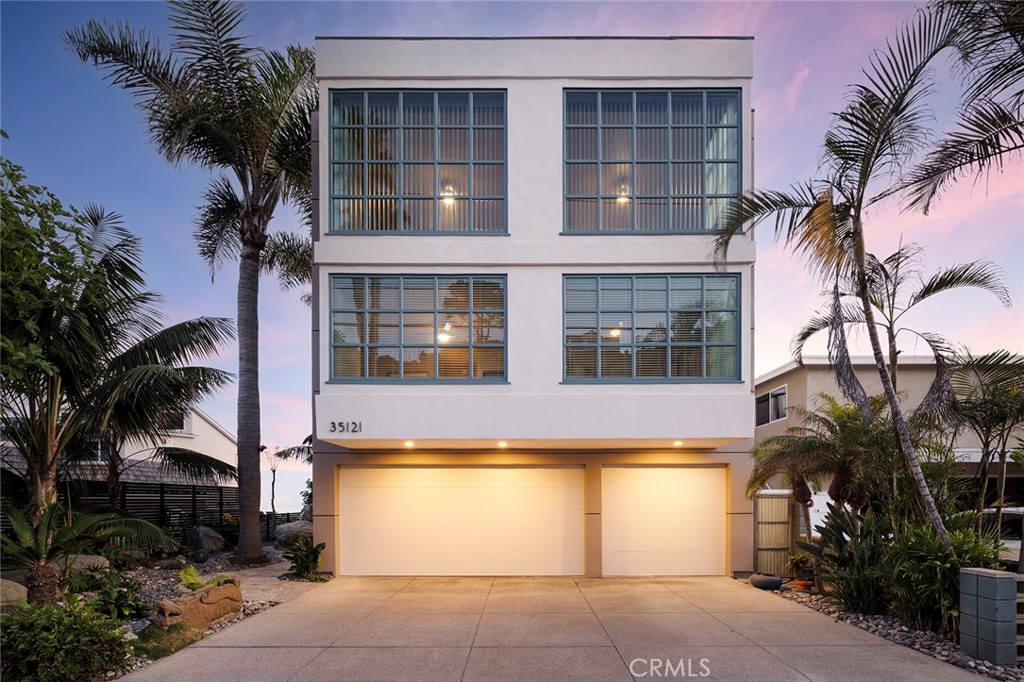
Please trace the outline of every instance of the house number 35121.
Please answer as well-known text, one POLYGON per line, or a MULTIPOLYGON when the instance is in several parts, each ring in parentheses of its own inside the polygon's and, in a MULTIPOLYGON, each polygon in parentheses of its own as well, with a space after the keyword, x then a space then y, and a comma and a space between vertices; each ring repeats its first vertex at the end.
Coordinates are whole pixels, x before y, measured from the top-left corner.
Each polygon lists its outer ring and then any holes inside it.
POLYGON ((329 428, 331 433, 362 433, 362 421, 344 421, 338 422, 332 421, 329 428))

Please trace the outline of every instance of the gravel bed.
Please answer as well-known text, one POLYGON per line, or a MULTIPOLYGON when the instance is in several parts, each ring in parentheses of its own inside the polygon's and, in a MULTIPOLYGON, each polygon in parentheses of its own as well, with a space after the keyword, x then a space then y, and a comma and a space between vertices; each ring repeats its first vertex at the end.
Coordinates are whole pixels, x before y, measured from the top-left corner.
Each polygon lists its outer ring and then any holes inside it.
POLYGON ((1024 665, 1008 666, 998 666, 985 660, 974 658, 963 653, 958 644, 935 632, 912 629, 902 625, 898 619, 888 615, 865 615, 847 612, 825 600, 823 595, 784 588, 773 592, 781 597, 801 604, 831 617, 838 621, 842 621, 898 644, 908 647, 987 678, 1012 682, 1024 682, 1024 665))
MULTIPOLYGON (((138 598, 143 602, 156 603, 165 599, 173 599, 191 593, 187 589, 179 585, 178 573, 180 569, 166 569, 151 567, 142 567, 124 573, 140 583, 138 598)), ((187 557, 183 557, 186 563, 192 563, 204 575, 235 572, 242 569, 258 567, 267 564, 245 565, 232 564, 233 552, 210 553, 210 558, 204 563, 191 562, 187 557)), ((275 601, 243 601, 241 613, 232 614, 210 624, 202 635, 206 637, 246 618, 277 605, 275 601)), ((151 617, 130 621, 121 627, 127 639, 136 639, 137 633, 150 625, 153 621, 151 617)), ((267 544, 262 547, 270 563, 279 563, 285 561, 282 550, 275 545, 267 544)), ((127 673, 148 666, 152 661, 144 657, 133 657, 127 673)), ((108 680, 119 676, 113 673, 107 673, 108 680)), ((291 574, 287 574, 281 579, 296 579, 291 574)))

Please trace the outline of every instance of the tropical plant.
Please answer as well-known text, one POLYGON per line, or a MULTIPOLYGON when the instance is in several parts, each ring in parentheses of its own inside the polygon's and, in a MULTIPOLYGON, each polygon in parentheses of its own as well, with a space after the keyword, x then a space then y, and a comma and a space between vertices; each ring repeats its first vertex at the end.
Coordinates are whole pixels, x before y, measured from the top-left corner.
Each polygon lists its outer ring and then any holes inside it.
POLYGON ((920 465, 907 422, 892 383, 879 337, 870 287, 865 230, 866 212, 898 187, 901 169, 918 154, 927 141, 930 112, 925 101, 931 86, 930 61, 953 44, 956 24, 950 11, 921 12, 899 29, 883 51, 872 54, 862 82, 851 87, 845 103, 825 137, 817 178, 784 191, 754 190, 741 196, 726 210, 718 229, 717 257, 724 261, 730 240, 750 225, 775 217, 775 234, 805 260, 812 271, 831 289, 833 326, 829 331, 829 355, 841 391, 871 419, 874 415, 866 392, 853 370, 842 320, 841 285, 852 281, 866 327, 874 359, 902 451, 930 521, 948 552, 954 551, 920 465))
POLYGON ((282 448, 271 453, 266 453, 268 464, 271 471, 271 511, 272 523, 276 529, 276 473, 281 461, 301 460, 307 463, 312 463, 312 435, 305 437, 301 445, 282 448))
POLYGON ((817 396, 819 407, 812 411, 800 406, 790 407, 790 412, 801 420, 803 425, 788 428, 786 434, 767 438, 752 451, 754 465, 747 486, 748 496, 779 474, 787 478, 797 494, 797 501, 806 504, 806 490, 801 498, 799 491, 806 487, 806 482, 827 476, 831 478, 828 490, 829 497, 838 504, 849 504, 856 515, 867 504, 874 487, 872 464, 881 454, 895 448, 891 424, 884 416, 884 397, 878 396, 871 399, 873 419, 853 405, 844 405, 828 394, 822 393, 817 396))
MULTIPOLYGON (((4 160, 3 236, 4 346, 32 349, 31 356, 4 353, 1 363, 5 380, 0 391, 0 423, 14 448, 3 456, 11 471, 22 471, 37 515, 56 501, 56 480, 61 469, 76 458, 95 456, 99 441, 106 445, 112 501, 117 507, 120 474, 125 467, 121 448, 129 438, 156 443, 166 414, 183 411, 230 379, 226 371, 181 365, 197 356, 211 353, 232 334, 230 322, 220 318, 197 318, 161 329, 157 294, 144 290, 139 239, 126 231, 118 214, 90 205, 81 213, 63 209, 57 200, 40 188, 26 187, 21 169, 4 160)), ((165 450, 156 452, 161 461, 180 470, 231 473, 215 460, 165 450)))
POLYGON ((114 568, 107 567, 68 576, 65 582, 69 593, 75 594, 86 600, 87 604, 96 611, 118 622, 122 622, 134 617, 144 616, 151 611, 152 605, 139 600, 138 593, 141 587, 140 583, 114 568))
POLYGON ((1000 544, 995 531, 979 538, 971 529, 949 529, 955 552, 955 558, 950 557, 929 525, 917 525, 892 538, 885 550, 884 561, 886 576, 892 598, 892 612, 903 624, 913 628, 948 632, 956 636, 959 618, 959 580, 961 567, 1000 568, 1000 544))
POLYGON ((206 191, 196 223, 195 237, 201 254, 214 270, 228 260, 238 258, 237 315, 239 347, 238 428, 238 463, 241 528, 236 560, 248 563, 264 559, 259 530, 260 476, 260 421, 258 339, 258 299, 261 256, 271 237, 268 228, 279 202, 296 203, 307 219, 311 216, 311 154, 310 115, 317 105, 313 50, 290 46, 285 53, 249 47, 238 33, 246 12, 242 4, 201 0, 175 0, 169 3, 173 41, 168 51, 142 31, 93 21, 66 33, 65 39, 83 61, 91 60, 113 84, 130 92, 146 117, 153 144, 172 163, 184 161, 218 172, 206 191))
POLYGON ((118 538, 131 538, 141 543, 163 547, 172 547, 172 542, 162 530, 141 519, 113 514, 75 514, 67 512, 58 504, 52 504, 44 510, 37 523, 32 524, 23 512, 13 508, 6 511, 11 530, 11 535, 0 535, 4 564, 27 568, 26 582, 28 603, 52 602, 59 599, 61 576, 57 560, 76 556, 87 549, 118 538))
MULTIPOLYGON (((973 288, 993 293, 1007 308, 1011 303, 1010 295, 1001 273, 994 264, 984 261, 975 261, 941 269, 925 280, 921 274, 922 248, 915 244, 901 245, 896 252, 881 260, 870 254, 866 255, 867 284, 869 301, 876 315, 876 323, 883 332, 887 345, 888 367, 894 390, 898 390, 898 337, 904 332, 918 336, 930 346, 937 364, 938 379, 945 380, 943 372, 950 354, 949 344, 937 334, 917 331, 904 326, 904 317, 920 304, 938 294, 961 288, 973 288)), ((844 325, 856 327, 863 325, 865 319, 856 294, 856 282, 847 274, 846 282, 841 280, 839 294, 843 302, 838 309, 844 325)), ((832 328, 835 323, 832 319, 833 309, 829 308, 809 319, 797 333, 793 342, 794 357, 800 359, 806 342, 817 333, 832 328)))
POLYGON ((841 606, 845 610, 857 613, 872 614, 884 613, 889 605, 889 593, 882 562, 886 537, 886 528, 877 515, 870 510, 861 516, 844 507, 829 503, 825 523, 816 527, 821 540, 814 543, 797 542, 798 547, 813 558, 818 576, 827 587, 826 599, 841 606))
POLYGON ((67 604, 37 604, 5 614, 0 619, 0 648, 5 653, 0 659, 0 671, 5 682, 97 682, 106 678, 108 672, 126 671, 129 667, 132 647, 118 628, 118 624, 80 600, 73 599, 67 604))
POLYGON ((282 545, 286 552, 282 555, 291 562, 292 571, 302 579, 319 582, 324 578, 317 573, 321 562, 321 552, 327 547, 325 543, 314 543, 312 537, 305 535, 299 535, 293 542, 282 545))
POLYGON ((995 527, 1001 527, 1007 462, 1012 434, 1024 423, 1024 358, 1002 350, 977 356, 968 353, 961 357, 953 369, 950 379, 955 398, 948 404, 945 416, 948 421, 971 431, 977 438, 982 449, 976 476, 978 493, 976 501, 979 535, 981 530, 981 512, 986 503, 990 467, 994 456, 999 459, 995 527))
POLYGON ((1007 161, 1020 160, 1024 143, 1024 6, 1016 0, 938 0, 929 4, 929 11, 954 17, 953 49, 963 88, 955 129, 939 140, 922 160, 909 173, 899 189, 909 189, 909 205, 927 213, 931 204, 942 190, 962 178, 983 175, 1003 168, 1007 161))
POLYGON ((230 576, 219 574, 205 580, 201 576, 197 568, 194 565, 190 564, 179 571, 178 576, 181 585, 190 591, 195 591, 209 585, 216 584, 225 579, 229 579, 230 576))

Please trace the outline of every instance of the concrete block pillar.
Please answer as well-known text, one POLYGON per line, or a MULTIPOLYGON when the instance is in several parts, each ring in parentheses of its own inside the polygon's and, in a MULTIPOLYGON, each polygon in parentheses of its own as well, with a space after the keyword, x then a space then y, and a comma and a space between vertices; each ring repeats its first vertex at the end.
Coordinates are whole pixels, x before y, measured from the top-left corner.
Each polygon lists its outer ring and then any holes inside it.
POLYGON ((963 568, 960 575, 960 645, 965 654, 986 660, 1001 666, 1017 664, 1017 574, 997 570, 977 568, 963 568))

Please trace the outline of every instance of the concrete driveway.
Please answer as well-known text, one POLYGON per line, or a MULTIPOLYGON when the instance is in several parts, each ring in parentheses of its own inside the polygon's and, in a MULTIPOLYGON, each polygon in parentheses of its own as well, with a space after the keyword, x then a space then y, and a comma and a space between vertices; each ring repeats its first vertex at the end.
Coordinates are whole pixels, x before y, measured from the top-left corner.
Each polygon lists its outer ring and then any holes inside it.
POLYGON ((698 678, 714 680, 912 680, 977 682, 979 677, 729 578, 597 579, 549 578, 382 578, 338 578, 229 628, 127 677, 130 682, 326 682, 391 680, 489 682, 584 680, 590 682, 698 678))

